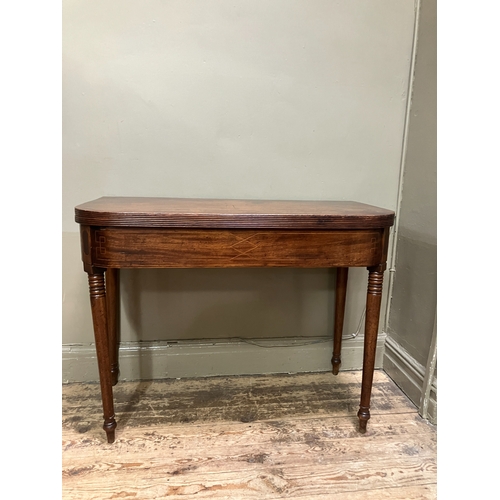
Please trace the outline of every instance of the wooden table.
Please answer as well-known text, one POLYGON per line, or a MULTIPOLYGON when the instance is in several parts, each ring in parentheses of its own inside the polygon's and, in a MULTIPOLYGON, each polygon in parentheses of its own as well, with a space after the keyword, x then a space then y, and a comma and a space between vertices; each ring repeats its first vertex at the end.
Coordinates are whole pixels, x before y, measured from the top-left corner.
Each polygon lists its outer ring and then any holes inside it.
POLYGON ((116 423, 114 415, 112 386, 118 382, 118 362, 117 321, 119 268, 208 268, 251 267, 337 268, 332 369, 334 376, 339 371, 348 271, 348 267, 368 267, 368 275, 361 398, 358 414, 360 431, 365 433, 368 420, 382 292, 383 275, 386 265, 389 231, 394 221, 394 212, 362 203, 342 201, 279 201, 104 197, 75 207, 76 222, 80 224, 81 246, 84 269, 88 274, 92 314, 104 415, 104 428, 109 443, 114 442, 116 423))

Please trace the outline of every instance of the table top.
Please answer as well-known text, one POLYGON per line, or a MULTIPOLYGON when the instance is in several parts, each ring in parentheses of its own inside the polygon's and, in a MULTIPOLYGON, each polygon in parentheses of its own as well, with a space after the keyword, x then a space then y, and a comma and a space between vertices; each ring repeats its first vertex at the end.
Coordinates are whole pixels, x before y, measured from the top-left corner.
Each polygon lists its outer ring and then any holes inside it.
POLYGON ((75 207, 75 221, 80 224, 95 226, 128 227, 195 228, 215 229, 220 228, 232 229, 249 228, 274 229, 360 229, 388 227, 394 224, 394 211, 352 201, 297 201, 209 199, 137 197, 103 197, 75 207))

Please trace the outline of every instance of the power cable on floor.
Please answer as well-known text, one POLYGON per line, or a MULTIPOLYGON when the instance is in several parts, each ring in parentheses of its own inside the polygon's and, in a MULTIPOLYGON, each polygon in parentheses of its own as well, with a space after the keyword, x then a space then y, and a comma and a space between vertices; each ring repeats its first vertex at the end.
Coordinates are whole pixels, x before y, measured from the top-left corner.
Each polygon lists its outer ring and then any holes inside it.
MULTIPOLYGON (((330 342, 333 339, 330 337, 325 337, 325 338, 316 340, 290 344, 285 345, 281 344, 262 344, 257 341, 250 339, 239 337, 234 337, 234 339, 249 344, 264 348, 275 348, 292 347, 312 345, 314 344, 330 342)), ((344 340, 348 340, 356 338, 360 334, 363 323, 365 317, 366 309, 364 309, 360 319, 358 327, 356 331, 346 336, 341 337, 344 340)))

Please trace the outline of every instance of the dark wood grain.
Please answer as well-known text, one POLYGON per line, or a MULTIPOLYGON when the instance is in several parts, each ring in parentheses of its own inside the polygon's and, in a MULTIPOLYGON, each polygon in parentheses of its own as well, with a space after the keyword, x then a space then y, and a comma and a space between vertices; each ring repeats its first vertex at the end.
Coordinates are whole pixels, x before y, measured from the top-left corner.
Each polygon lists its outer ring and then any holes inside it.
POLYGON ((87 225, 121 227, 220 228, 328 229, 389 227, 393 225, 394 211, 352 201, 289 201, 237 200, 117 197, 104 197, 75 207, 76 222, 87 225))
POLYGON ((394 221, 394 212, 356 202, 338 201, 279 201, 104 197, 76 207, 76 220, 80 225, 82 260, 89 277, 90 293, 106 432, 109 442, 113 442, 116 424, 114 416, 112 385, 118 381, 118 335, 117 318, 118 296, 118 270, 122 268, 205 268, 258 267, 339 268, 336 289, 336 306, 334 331, 333 374, 339 370, 348 271, 348 267, 367 267, 369 271, 361 400, 358 414, 361 432, 365 432, 368 421, 382 290, 382 278, 386 263, 390 228, 394 221), (106 271, 107 298, 104 278, 106 271))
POLYGON ((369 229, 358 231, 340 230, 336 231, 268 230, 202 230, 123 228, 105 228, 96 230, 92 240, 95 240, 93 261, 98 267, 129 268, 151 267, 158 268, 270 267, 293 267, 302 268, 348 266, 368 266, 378 264, 382 258, 383 243, 385 233, 383 229, 369 229))
POLYGON ((341 353, 342 337, 344 321, 348 275, 348 267, 338 267, 337 271, 335 305, 334 330, 333 352, 332 361, 332 373, 336 376, 339 372, 341 361, 341 353))
POLYGON ((105 281, 103 273, 88 274, 90 298, 97 357, 100 382, 104 417, 104 422, 103 427, 107 435, 108 443, 113 443, 115 438, 116 420, 115 422, 113 399, 109 350, 107 331, 107 315, 105 281))
POLYGON ((382 296, 383 275, 385 268, 385 264, 381 265, 368 268, 369 274, 367 292, 364 344, 362 387, 361 391, 360 406, 358 413, 360 433, 366 432, 367 421, 370 419, 370 402, 375 362, 376 346, 379 322, 381 300, 382 296))
POLYGON ((107 325, 110 365, 112 385, 116 385, 118 381, 119 369, 118 356, 119 330, 118 332, 119 312, 119 269, 113 268, 108 268, 106 271, 106 275, 105 279, 106 287, 107 317, 107 325))

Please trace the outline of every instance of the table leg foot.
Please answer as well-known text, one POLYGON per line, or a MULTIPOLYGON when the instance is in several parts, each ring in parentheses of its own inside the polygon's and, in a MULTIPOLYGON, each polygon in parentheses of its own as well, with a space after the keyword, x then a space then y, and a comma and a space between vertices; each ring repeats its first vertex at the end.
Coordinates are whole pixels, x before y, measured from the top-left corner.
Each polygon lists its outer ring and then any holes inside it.
POLYGON ((367 423, 370 418, 370 412, 368 408, 360 407, 360 410, 359 410, 357 415, 359 420, 359 432, 363 434, 366 433, 367 427, 367 423))
POLYGON ((112 431, 106 432, 107 438, 108 445, 109 444, 113 444, 115 441, 115 432, 114 430, 112 431))
POLYGON ((333 366, 332 371, 333 375, 338 375, 340 368, 341 364, 341 360, 339 359, 332 358, 331 362, 333 366))
POLYGON ((111 380, 112 386, 118 385, 116 384, 118 383, 119 371, 118 366, 113 366, 111 369, 111 380))
POLYGON ((104 423, 103 428, 105 430, 107 437, 107 442, 111 444, 114 443, 115 439, 115 430, 117 425, 115 420, 113 416, 110 418, 106 419, 104 423))

